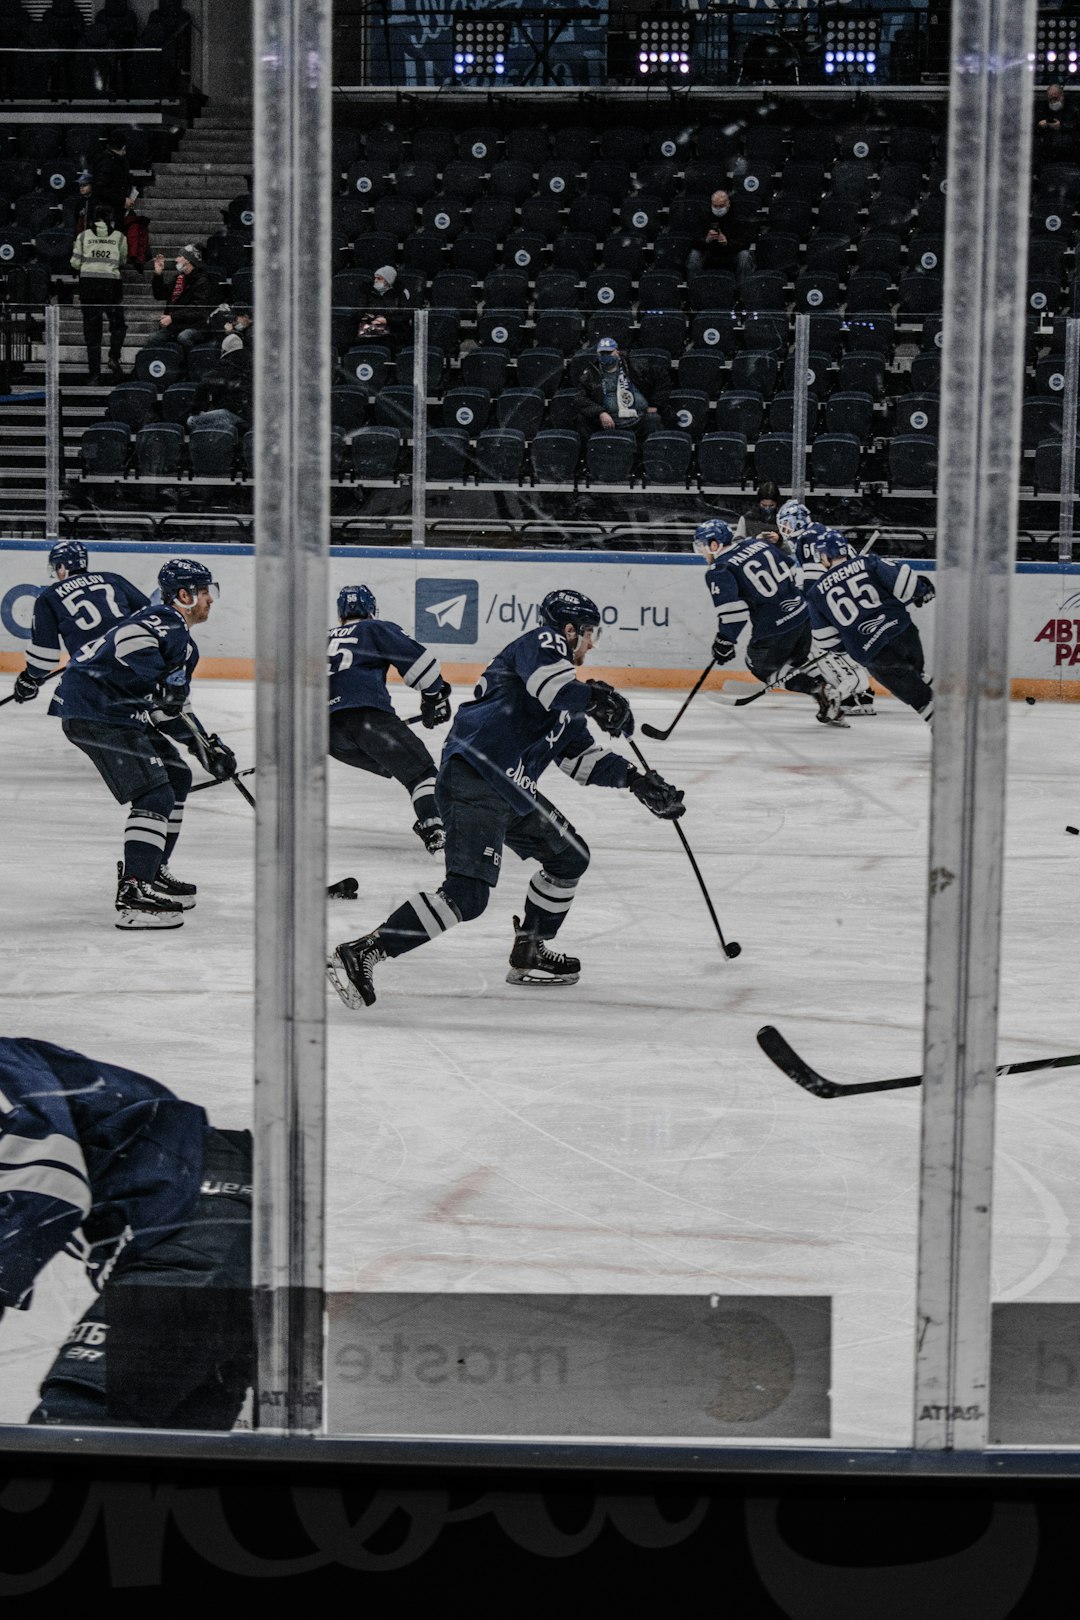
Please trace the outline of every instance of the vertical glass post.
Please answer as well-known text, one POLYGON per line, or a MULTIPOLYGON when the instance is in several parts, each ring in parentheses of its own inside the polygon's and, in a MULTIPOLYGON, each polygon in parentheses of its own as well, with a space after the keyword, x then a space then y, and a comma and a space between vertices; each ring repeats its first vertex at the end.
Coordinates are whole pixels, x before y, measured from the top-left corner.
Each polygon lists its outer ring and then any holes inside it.
POLYGON ((413 391, 414 395, 413 428, 411 538, 413 547, 423 547, 426 542, 427 414, 428 363, 428 309, 416 309, 413 318, 413 391))
POLYGON ((1080 318, 1073 317, 1066 321, 1066 350, 1065 354, 1060 501, 1058 531, 1058 555, 1060 563, 1072 562, 1076 484, 1076 442, 1078 406, 1078 388, 1080 384, 1080 318))
POLYGON ((312 248, 330 238, 331 112, 331 10, 329 0, 264 0, 254 7, 255 310, 255 564, 257 749, 254 1266, 258 1360, 256 1400, 260 1428, 311 1432, 322 1426, 325 1080, 326 636, 328 575, 330 396, 330 270, 326 255, 312 248))
POLYGON ((800 501, 804 500, 806 485, 806 463, 808 420, 809 360, 810 316, 804 313, 795 316, 794 381, 791 488, 791 498, 800 501))
POLYGON ((45 510, 46 538, 53 540, 58 538, 61 468, 61 428, 59 343, 60 333, 58 304, 51 301, 45 304, 45 426, 46 432, 45 455, 45 510))
POLYGON ((949 191, 945 241, 944 348, 938 511, 937 623, 949 627, 935 642, 936 705, 932 771, 914 1432, 917 1449, 976 1449, 986 1445, 990 1315, 991 1200, 1005 795, 1009 598, 1015 553, 1024 335, 1035 0, 953 0, 948 150, 949 191))

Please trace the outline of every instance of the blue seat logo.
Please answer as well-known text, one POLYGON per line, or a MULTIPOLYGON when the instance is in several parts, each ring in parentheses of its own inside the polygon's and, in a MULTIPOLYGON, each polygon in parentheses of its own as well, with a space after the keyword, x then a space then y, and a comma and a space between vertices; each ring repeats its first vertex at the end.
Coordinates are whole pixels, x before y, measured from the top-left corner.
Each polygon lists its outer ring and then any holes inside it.
POLYGON ((473 579, 438 578, 421 578, 416 581, 415 610, 415 633, 418 640, 425 643, 476 643, 478 631, 478 582, 473 579))

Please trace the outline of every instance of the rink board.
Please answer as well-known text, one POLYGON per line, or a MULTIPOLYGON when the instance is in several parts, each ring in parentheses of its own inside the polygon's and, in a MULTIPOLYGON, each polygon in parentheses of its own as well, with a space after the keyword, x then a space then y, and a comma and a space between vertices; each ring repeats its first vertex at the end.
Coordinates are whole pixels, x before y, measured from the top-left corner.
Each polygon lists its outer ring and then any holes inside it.
MULTIPOLYGON (((599 605, 605 627, 589 673, 640 686, 687 687, 707 662, 716 625, 699 558, 692 555, 335 547, 331 554, 328 624, 334 621, 333 599, 342 585, 364 582, 377 594, 381 616, 397 622, 438 652, 451 680, 472 681, 506 642, 537 623, 537 603, 548 590, 564 586, 587 592, 599 605)), ((1012 597, 1008 668, 1014 696, 1080 700, 1080 565, 1018 564, 1012 597)), ((251 679, 254 672, 254 600, 252 546, 188 546, 181 553, 207 559, 221 585, 221 598, 197 636, 202 655, 200 675, 251 679)), ((21 669, 36 596, 47 580, 44 541, 0 542, 0 670, 21 669)), ((91 546, 94 567, 124 574, 149 593, 164 558, 178 554, 178 547, 118 542, 91 546)), ((934 603, 915 616, 933 669, 934 603)), ((744 664, 737 661, 707 683, 719 687, 727 678, 748 679, 744 664)), ((929 562, 912 562, 916 569, 933 572, 929 562)))

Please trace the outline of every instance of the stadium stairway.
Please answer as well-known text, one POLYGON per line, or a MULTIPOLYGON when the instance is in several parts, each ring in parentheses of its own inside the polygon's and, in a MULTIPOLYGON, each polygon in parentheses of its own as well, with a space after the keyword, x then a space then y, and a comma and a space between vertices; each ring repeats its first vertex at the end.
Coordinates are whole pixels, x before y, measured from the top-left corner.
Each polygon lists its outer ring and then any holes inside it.
MULTIPOLYGON (((154 183, 143 191, 137 208, 150 219, 150 252, 162 251, 169 266, 180 246, 193 241, 204 245, 210 235, 223 229, 223 212, 234 197, 247 191, 252 169, 252 132, 250 104, 209 105, 181 138, 174 158, 156 166, 154 183)), ((43 402, 30 402, 25 406, 3 406, 2 428, 5 447, 0 470, 0 513, 43 514, 45 506, 45 414, 43 402)), ((74 469, 83 430, 103 417, 111 384, 88 385, 80 308, 77 299, 60 304, 60 356, 65 464, 74 469)), ((120 362, 129 374, 138 352, 157 329, 162 306, 152 297, 150 261, 141 280, 124 280, 124 304, 127 332, 120 362)), ((44 388, 45 352, 43 343, 37 343, 19 385, 19 391, 44 388)), ((108 332, 106 325, 103 352, 107 352, 108 332)))

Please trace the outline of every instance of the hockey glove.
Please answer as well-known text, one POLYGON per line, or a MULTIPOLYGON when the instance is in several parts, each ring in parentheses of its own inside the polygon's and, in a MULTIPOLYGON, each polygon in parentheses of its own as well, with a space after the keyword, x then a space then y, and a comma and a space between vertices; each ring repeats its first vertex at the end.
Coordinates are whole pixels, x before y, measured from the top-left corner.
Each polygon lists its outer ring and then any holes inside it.
POLYGON ((936 593, 933 585, 928 579, 919 578, 916 585, 913 601, 914 605, 920 606, 932 600, 936 593))
POLYGON ((601 729, 610 735, 630 737, 634 730, 634 719, 627 699, 606 682, 591 680, 586 682, 591 692, 586 713, 593 718, 601 729))
POLYGON ((217 734, 211 734, 207 738, 200 752, 205 767, 217 782, 223 781, 236 774, 237 764, 235 754, 220 738, 217 734))
POLYGON ((421 722, 425 729, 431 729, 448 721, 451 716, 449 699, 452 689, 447 682, 442 681, 439 685, 421 693, 421 722))
POLYGON ((186 675, 181 671, 175 671, 158 682, 153 694, 154 708, 170 719, 179 715, 183 709, 188 697, 188 685, 186 675))
POLYGON ((34 699, 38 695, 39 681, 25 670, 18 675, 14 685, 13 693, 15 704, 21 704, 34 699))
POLYGON ((684 790, 677 790, 653 769, 643 772, 629 764, 627 779, 627 785, 630 791, 653 814, 661 819, 678 819, 685 813, 684 790))
POLYGON ((712 644, 711 650, 713 659, 720 664, 725 664, 734 658, 736 650, 736 645, 728 639, 719 631, 712 644))

